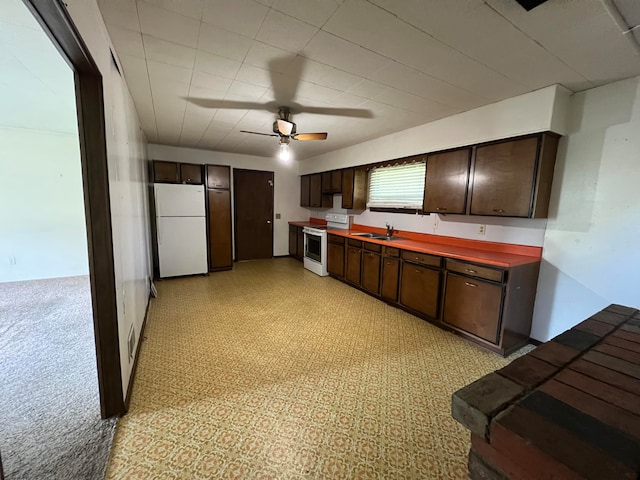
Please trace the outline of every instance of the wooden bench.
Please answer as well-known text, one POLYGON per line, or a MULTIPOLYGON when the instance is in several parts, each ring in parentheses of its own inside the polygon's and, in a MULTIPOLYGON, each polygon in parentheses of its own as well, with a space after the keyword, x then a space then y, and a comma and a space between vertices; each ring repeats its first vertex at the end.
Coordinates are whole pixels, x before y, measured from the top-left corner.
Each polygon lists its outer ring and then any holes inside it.
POLYGON ((640 311, 616 304, 610 306, 501 369, 484 377, 454 393, 452 400, 452 416, 471 431, 471 446, 468 463, 470 479, 640 479, 640 311))

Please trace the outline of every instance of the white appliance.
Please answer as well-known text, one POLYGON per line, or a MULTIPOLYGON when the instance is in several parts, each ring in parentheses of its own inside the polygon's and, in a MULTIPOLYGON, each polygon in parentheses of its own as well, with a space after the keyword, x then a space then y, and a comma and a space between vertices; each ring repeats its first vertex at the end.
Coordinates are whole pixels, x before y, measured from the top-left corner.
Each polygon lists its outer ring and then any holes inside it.
POLYGON ((205 202, 205 187, 201 185, 162 184, 156 183, 154 187, 157 239, 160 278, 197 274, 204 274, 208 272, 205 202))
POLYGON ((303 228, 304 238, 304 255, 303 262, 305 268, 321 276, 328 276, 327 263, 327 228, 332 229, 349 229, 352 222, 352 217, 345 214, 328 213, 325 217, 328 225, 316 225, 303 228))

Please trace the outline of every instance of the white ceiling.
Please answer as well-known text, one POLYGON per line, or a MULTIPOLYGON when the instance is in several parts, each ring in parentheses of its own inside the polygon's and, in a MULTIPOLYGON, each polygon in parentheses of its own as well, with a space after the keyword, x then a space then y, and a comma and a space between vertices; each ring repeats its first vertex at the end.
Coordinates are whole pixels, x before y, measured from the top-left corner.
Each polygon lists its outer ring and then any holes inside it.
POLYGON ((0 0, 0 126, 66 133, 77 133, 77 124, 73 71, 60 54, 21 0, 0 0))
POLYGON ((558 83, 575 92, 640 74, 640 50, 634 38, 639 30, 624 33, 640 21, 639 0, 551 0, 528 12, 513 0, 98 0, 149 142, 272 157, 277 149, 277 139, 239 132, 245 130, 270 133, 278 105, 291 106, 299 132, 328 131, 328 140, 293 143, 294 158, 303 159, 558 83), (372 118, 352 117, 307 112, 311 110, 359 109, 372 118), (625 13, 616 18, 616 14, 615 3, 625 13))

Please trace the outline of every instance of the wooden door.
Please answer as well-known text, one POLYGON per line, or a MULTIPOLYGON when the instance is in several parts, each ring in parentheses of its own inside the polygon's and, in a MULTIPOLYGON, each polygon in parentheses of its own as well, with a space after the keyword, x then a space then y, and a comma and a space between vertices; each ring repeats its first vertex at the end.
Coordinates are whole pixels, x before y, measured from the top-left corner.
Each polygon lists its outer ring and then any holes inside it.
POLYGON ((217 189, 208 189, 207 192, 209 215, 209 271, 228 269, 232 268, 231 216, 231 196, 229 190, 217 189))
POLYGON ((499 343, 499 332, 502 307, 503 286, 451 273, 448 273, 447 278, 444 304, 443 321, 448 324, 463 330, 495 344, 499 343))
POLYGON ((399 270, 399 259, 395 258, 384 257, 382 262, 381 285, 381 296, 388 300, 397 301, 398 292, 399 270))
POLYGON ((238 169, 233 169, 235 232, 235 256, 237 261, 269 258, 273 258, 273 194, 274 176, 273 172, 238 169))
POLYGON ((471 151, 470 147, 458 150, 446 152, 427 156, 427 160, 423 206, 423 211, 428 212, 458 214, 465 214, 471 151))
POLYGON ((403 261, 400 288, 400 303, 416 311, 424 314, 432 318, 438 318, 438 301, 440 290, 440 282, 441 272, 427 267, 403 261))
POLYGON ((482 215, 528 217, 531 213, 537 154, 538 150, 539 136, 525 138, 477 147, 475 159, 470 214, 475 215, 482 215))

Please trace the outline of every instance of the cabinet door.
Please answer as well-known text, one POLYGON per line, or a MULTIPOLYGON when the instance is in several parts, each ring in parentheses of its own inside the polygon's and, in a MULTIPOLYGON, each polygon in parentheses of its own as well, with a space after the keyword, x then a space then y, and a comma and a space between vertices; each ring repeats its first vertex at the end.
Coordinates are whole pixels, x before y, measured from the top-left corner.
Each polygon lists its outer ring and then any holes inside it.
POLYGON ((341 245, 333 243, 328 243, 327 246, 327 266, 328 272, 339 277, 344 277, 344 245, 341 245))
POLYGON ((380 294, 384 298, 393 301, 397 301, 398 295, 399 268, 400 264, 398 258, 393 258, 386 257, 382 259, 381 290, 380 294))
POLYGON ((174 162, 160 161, 153 161, 153 174, 154 182, 159 183, 179 183, 179 172, 178 163, 174 162))
POLYGON ((322 174, 310 174, 310 207, 322 207, 322 174))
POLYGON ((202 165, 192 164, 186 164, 182 163, 184 164, 180 164, 180 182, 188 184, 203 184, 202 173, 202 165))
POLYGON ((226 166, 206 165, 206 184, 207 188, 214 189, 230 189, 230 167, 226 166))
POLYGON ((342 171, 342 208, 348 209, 365 210, 366 208, 367 194, 367 173, 364 169, 349 168, 342 171))
POLYGON ((232 267, 231 217, 231 199, 229 190, 207 189, 208 196, 209 212, 209 238, 210 270, 216 270, 230 268, 232 267))
POLYGON ((310 176, 308 175, 301 176, 300 200, 300 206, 305 207, 310 207, 310 176))
POLYGON ((443 322, 470 333, 495 344, 499 344, 499 337, 500 321, 502 308, 503 290, 502 286, 448 272, 447 278, 444 305, 443 322))
POLYGON ((462 214, 466 214, 466 202, 471 152, 470 148, 457 150, 427 156, 423 210, 427 212, 462 214))
POLYGON ((297 256, 297 227, 290 224, 289 229, 289 255, 295 257, 297 256))
POLYGON ((345 276, 346 280, 356 285, 360 285, 361 265, 361 249, 356 247, 347 247, 346 252, 346 272, 345 276))
POLYGON ((301 260, 303 259, 304 255, 304 238, 303 227, 297 227, 297 257, 301 260))
POLYGON ((343 170, 342 175, 342 208, 349 209, 353 209, 353 188, 354 168, 348 168, 343 170))
POLYGON ((366 290, 376 295, 379 295, 380 277, 381 255, 367 251, 362 251, 362 271, 361 286, 366 290))
POLYGON ((331 172, 329 171, 327 172, 323 172, 321 175, 321 188, 322 194, 330 194, 332 193, 331 186, 331 172))
POLYGON ((335 170, 331 172, 331 193, 341 193, 342 191, 342 171, 340 170, 335 170))
POLYGON ((539 136, 525 138, 477 147, 476 152, 471 199, 471 205, 470 214, 475 215, 483 215, 525 217, 529 217, 531 214, 539 136))
POLYGON ((400 290, 400 303, 403 305, 432 318, 438 318, 438 302, 440 287, 441 272, 430 268, 406 262, 403 262, 402 267, 400 290))

